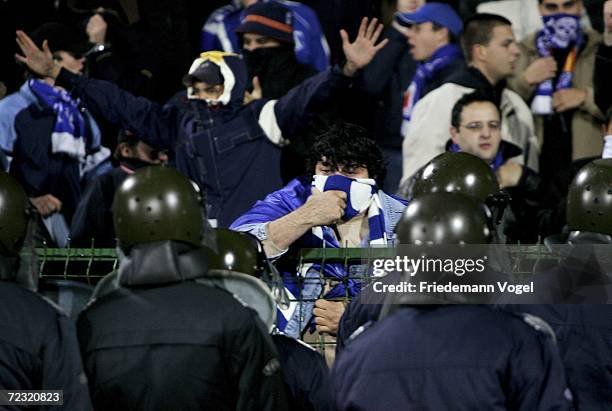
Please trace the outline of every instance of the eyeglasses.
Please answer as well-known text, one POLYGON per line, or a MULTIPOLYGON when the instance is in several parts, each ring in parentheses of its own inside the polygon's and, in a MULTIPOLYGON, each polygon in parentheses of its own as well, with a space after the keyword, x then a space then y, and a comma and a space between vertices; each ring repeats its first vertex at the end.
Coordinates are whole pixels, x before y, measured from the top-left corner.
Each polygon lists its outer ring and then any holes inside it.
MULTIPOLYGON (((481 122, 472 122, 459 126, 465 128, 470 131, 477 132, 481 132, 484 128, 485 127, 485 123, 481 122)), ((501 126, 501 122, 497 121, 491 121, 487 123, 486 124, 488 126, 489 130, 494 131, 500 130, 501 126)))

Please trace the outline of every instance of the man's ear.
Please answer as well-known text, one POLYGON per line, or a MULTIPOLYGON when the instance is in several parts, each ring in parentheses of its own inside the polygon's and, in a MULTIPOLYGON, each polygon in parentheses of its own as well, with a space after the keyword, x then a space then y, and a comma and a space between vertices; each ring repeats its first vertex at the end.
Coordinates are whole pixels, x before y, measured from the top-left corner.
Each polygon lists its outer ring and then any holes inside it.
POLYGON ((472 60, 473 62, 486 60, 486 46, 479 44, 475 44, 472 48, 472 60))
POLYGON ((449 130, 453 144, 458 144, 458 129, 457 129, 453 126, 452 125, 449 129, 449 130))
POLYGON ((118 148, 120 155, 124 158, 131 158, 133 157, 133 153, 131 148, 130 147, 127 143, 119 143, 118 148))

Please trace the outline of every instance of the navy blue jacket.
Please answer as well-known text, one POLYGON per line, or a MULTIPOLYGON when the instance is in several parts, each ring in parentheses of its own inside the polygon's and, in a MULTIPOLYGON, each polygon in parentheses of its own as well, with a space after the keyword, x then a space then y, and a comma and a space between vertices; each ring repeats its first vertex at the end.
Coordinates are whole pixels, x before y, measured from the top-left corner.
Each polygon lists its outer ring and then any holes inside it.
POLYGON ((557 335, 559 349, 564 365, 569 386, 572 392, 576 408, 580 410, 610 410, 612 406, 612 306, 607 304, 565 304, 545 305, 526 305, 514 306, 518 310, 536 315, 547 321, 552 327, 557 335))
MULTIPOLYGON (((0 313, 0 326, 2 330, 0 334, 0 390, 63 390, 63 406, 49 406, 41 407, 47 410, 88 410, 92 409, 88 388, 80 356, 74 324, 66 315, 36 294, 10 281, 0 281, 0 299, 2 306, 0 313)), ((23 408, 14 406, 0 406, 2 410, 18 410, 23 408)))
MULTIPOLYGON (((569 386, 572 392, 576 408, 580 410, 612 410, 612 304, 612 277, 609 272, 609 264, 604 264, 602 258, 605 254, 596 256, 590 246, 582 245, 573 250, 570 244, 556 250, 572 251, 567 257, 549 270, 543 270, 535 278, 535 293, 531 295, 514 296, 507 300, 514 303, 532 303, 554 301, 564 302, 564 304, 532 304, 508 305, 503 308, 517 312, 524 312, 536 315, 548 322, 555 331, 569 386)), ((594 239, 585 230, 572 235, 572 241, 590 241, 594 239)), ((600 250, 604 250, 602 245, 596 245, 600 250)))
POLYGON ((432 410, 562 410, 570 407, 561 360, 550 336, 536 331, 517 316, 482 306, 454 305, 442 306, 403 306, 384 320, 377 323, 349 344, 338 356, 332 372, 332 379, 337 397, 337 405, 339 410, 405 410, 409 409, 432 410))
POLYGON ((300 341, 281 334, 275 334, 271 336, 278 352, 283 374, 283 379, 290 404, 292 410, 305 411, 309 410, 318 411, 335 411, 334 399, 331 390, 331 386, 329 378, 329 371, 324 358, 311 347, 300 341))
POLYGON ((81 97, 92 110, 122 128, 132 130, 152 147, 173 150, 177 169, 195 181, 206 193, 209 206, 209 218, 218 219, 219 226, 227 226, 258 200, 283 186, 280 174, 280 144, 284 143, 283 136, 296 135, 300 129, 306 127, 313 113, 327 101, 337 88, 348 87, 350 80, 342 75, 340 69, 336 67, 316 75, 290 90, 288 94, 277 100, 258 100, 243 106, 244 92, 247 80, 244 62, 237 56, 225 56, 224 61, 234 78, 232 82, 225 77, 225 89, 231 92, 228 103, 211 109, 203 100, 191 100, 185 105, 172 104, 161 106, 144 98, 137 98, 110 83, 75 76, 63 69, 56 82, 81 97))

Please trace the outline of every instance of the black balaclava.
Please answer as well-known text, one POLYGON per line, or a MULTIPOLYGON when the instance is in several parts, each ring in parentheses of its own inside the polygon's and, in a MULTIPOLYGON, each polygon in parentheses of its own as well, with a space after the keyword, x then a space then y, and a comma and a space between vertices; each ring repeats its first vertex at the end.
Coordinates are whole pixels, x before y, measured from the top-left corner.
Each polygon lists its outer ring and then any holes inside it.
POLYGON ((252 51, 244 50, 242 52, 247 69, 250 89, 253 77, 257 76, 263 91, 263 98, 274 99, 280 98, 284 95, 295 85, 293 80, 296 76, 296 72, 299 68, 299 64, 296 59, 293 44, 282 44, 281 46, 268 48, 259 48, 252 51))

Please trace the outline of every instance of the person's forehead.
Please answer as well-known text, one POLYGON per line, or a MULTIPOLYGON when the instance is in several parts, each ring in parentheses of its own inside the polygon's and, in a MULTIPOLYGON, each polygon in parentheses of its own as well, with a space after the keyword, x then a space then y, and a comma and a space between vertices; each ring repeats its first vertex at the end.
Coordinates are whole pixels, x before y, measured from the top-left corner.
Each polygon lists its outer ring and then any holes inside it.
POLYGON ((416 23, 411 26, 411 27, 421 29, 428 28, 432 29, 433 27, 433 23, 430 21, 426 21, 424 22, 416 23))
POLYGON ((212 84, 210 84, 206 82, 200 81, 195 81, 193 84, 193 88, 202 89, 206 89, 217 86, 218 85, 212 84))
POLYGON ((465 106, 462 112, 463 117, 493 117, 498 120, 500 117, 499 111, 493 103, 486 101, 477 101, 479 102, 474 102, 465 106))
POLYGON ((577 5, 575 4, 581 3, 581 0, 542 0, 542 5, 548 5, 546 4, 562 6, 568 3, 572 3, 572 5, 577 5))
POLYGON ((262 35, 257 33, 248 32, 243 34, 245 39, 256 40, 264 37, 266 37, 262 35))
POLYGON ((607 0, 604 4, 604 12, 607 13, 612 13, 612 0, 607 0))
POLYGON ((365 166, 361 165, 356 161, 349 160, 341 163, 336 163, 333 159, 329 160, 325 157, 321 158, 316 164, 316 166, 337 166, 341 168, 347 166, 353 168, 365 168, 365 166))

